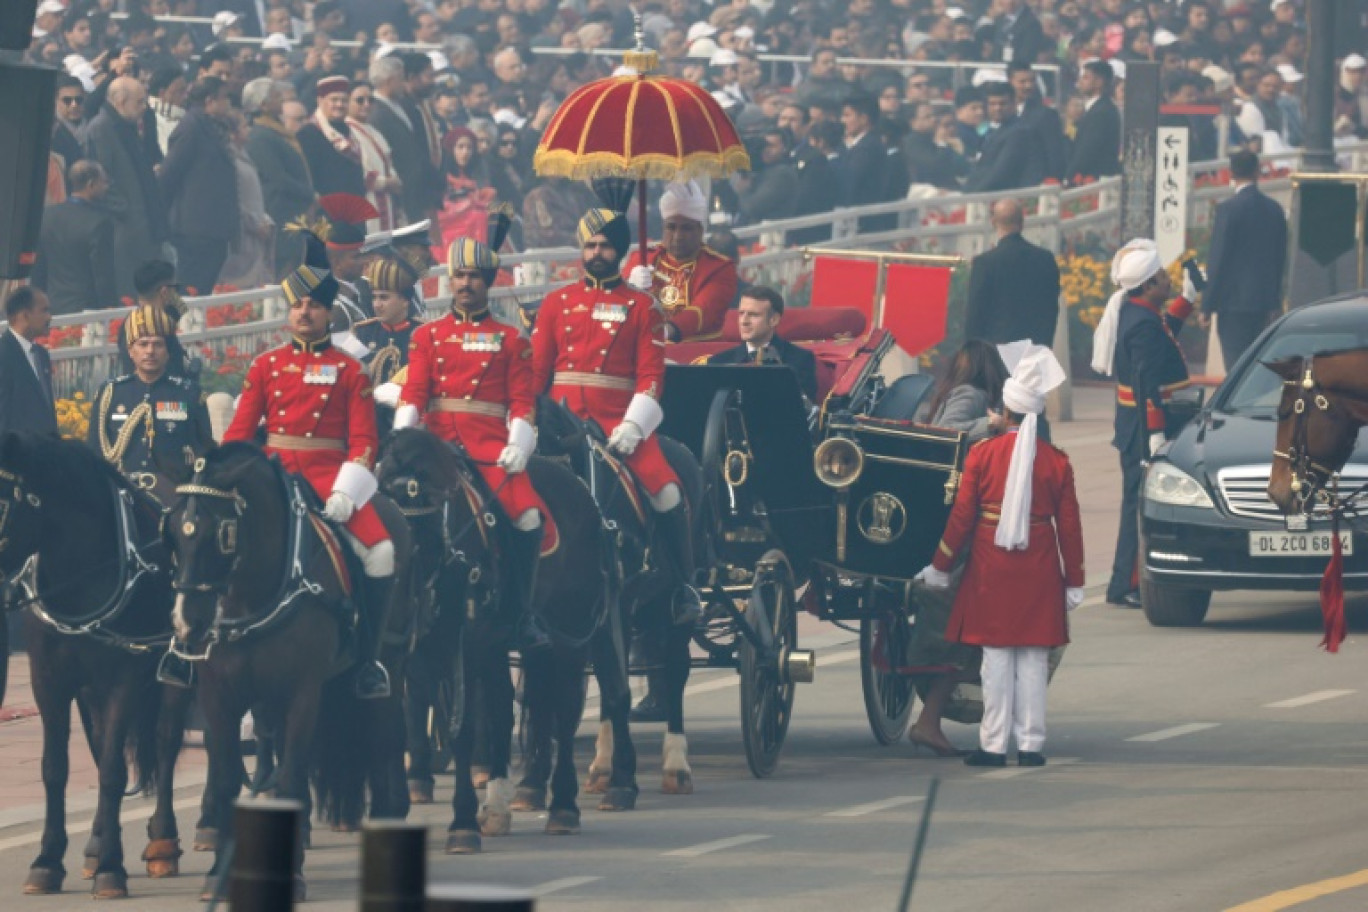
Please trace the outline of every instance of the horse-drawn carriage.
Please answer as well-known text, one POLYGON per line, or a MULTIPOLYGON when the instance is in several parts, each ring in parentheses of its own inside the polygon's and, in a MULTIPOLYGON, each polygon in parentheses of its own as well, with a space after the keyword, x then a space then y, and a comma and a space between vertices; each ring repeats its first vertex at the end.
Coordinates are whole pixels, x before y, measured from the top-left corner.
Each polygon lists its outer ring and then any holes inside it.
POLYGON ((798 645, 798 611, 841 625, 858 624, 865 707, 878 742, 893 744, 906 728, 914 701, 913 682, 902 662, 915 614, 910 595, 911 577, 930 561, 953 500, 966 447, 962 433, 918 425, 910 419, 930 387, 928 376, 913 374, 888 382, 880 371, 896 349, 892 336, 878 328, 864 338, 843 342, 823 353, 835 376, 820 408, 811 411, 800 393, 796 374, 784 367, 670 366, 665 384, 663 433, 684 443, 696 456, 704 473, 704 520, 710 551, 700 581, 707 611, 695 634, 695 665, 737 668, 740 675, 742 729, 748 764, 758 778, 774 771, 790 721, 796 684, 813 680, 815 656, 798 645))

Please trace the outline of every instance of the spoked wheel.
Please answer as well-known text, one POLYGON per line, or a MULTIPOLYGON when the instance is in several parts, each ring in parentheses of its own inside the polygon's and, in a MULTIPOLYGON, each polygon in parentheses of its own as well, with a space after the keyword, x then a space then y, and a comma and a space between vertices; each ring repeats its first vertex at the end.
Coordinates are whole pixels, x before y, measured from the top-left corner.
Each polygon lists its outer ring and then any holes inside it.
POLYGON ((742 734, 748 765, 755 778, 769 777, 777 766, 791 717, 795 686, 786 666, 798 639, 792 568, 781 551, 771 549, 758 564, 748 614, 751 624, 764 624, 773 639, 773 652, 767 657, 745 636, 737 636, 741 680, 740 690, 742 734))
POLYGON ((897 673, 911 635, 911 628, 900 615, 890 613, 861 621, 860 636, 861 679, 866 713, 876 740, 882 745, 895 744, 906 731, 914 704, 915 692, 913 678, 897 673))

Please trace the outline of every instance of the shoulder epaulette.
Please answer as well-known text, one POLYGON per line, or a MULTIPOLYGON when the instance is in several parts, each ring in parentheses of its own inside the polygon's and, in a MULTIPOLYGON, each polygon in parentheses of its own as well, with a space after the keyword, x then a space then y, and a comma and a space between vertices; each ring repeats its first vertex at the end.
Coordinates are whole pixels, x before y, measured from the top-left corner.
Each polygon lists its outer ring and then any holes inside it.
POLYGON ((381 318, 377 317, 373 317, 359 321, 358 321, 353 324, 353 329, 379 323, 381 318))
POLYGON ((717 251, 705 244, 700 248, 705 252, 716 258, 725 262, 730 262, 731 258, 717 251))

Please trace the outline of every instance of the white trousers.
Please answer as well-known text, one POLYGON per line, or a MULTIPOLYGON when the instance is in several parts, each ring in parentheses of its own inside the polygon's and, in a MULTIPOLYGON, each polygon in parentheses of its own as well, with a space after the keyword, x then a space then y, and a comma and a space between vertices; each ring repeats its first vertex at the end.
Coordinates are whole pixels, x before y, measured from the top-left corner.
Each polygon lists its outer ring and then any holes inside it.
POLYGON ((1014 739, 1019 751, 1042 752, 1046 736, 1045 720, 1049 649, 1044 647, 1018 647, 1006 648, 985 646, 982 650, 981 674, 984 710, 980 728, 980 746, 983 751, 1004 754, 1008 752, 1009 736, 1014 739))

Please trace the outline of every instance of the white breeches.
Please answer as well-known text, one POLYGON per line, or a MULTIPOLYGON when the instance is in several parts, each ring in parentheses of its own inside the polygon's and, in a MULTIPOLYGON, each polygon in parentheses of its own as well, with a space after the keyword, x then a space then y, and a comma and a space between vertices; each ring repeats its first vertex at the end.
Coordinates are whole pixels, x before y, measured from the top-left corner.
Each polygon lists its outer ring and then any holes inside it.
POLYGON ((667 485, 657 494, 650 497, 650 501, 654 511, 662 513, 670 511, 680 504, 683 499, 679 485, 672 483, 667 485))
POLYGON ((532 508, 523 512, 514 522, 514 526, 521 531, 530 531, 539 528, 542 524, 540 513, 538 509, 532 508))
POLYGON ((392 541, 388 540, 383 541, 370 548, 365 547, 351 534, 343 530, 342 536, 362 562, 365 575, 374 578, 392 576, 395 571, 395 551, 392 541))
POLYGON ((1008 753, 1009 737, 1014 739, 1019 751, 1040 752, 1043 748, 1046 736, 1046 703, 1049 649, 1044 647, 1024 647, 1002 648, 984 646, 981 669, 984 710, 980 730, 981 750, 1002 754, 1008 753))

